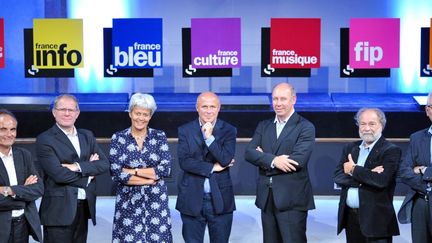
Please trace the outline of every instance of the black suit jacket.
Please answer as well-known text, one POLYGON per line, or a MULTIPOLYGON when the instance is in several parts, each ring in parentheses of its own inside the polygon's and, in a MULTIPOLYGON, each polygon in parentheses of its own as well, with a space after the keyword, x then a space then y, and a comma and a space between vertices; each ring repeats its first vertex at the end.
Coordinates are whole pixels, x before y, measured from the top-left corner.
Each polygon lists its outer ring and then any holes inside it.
POLYGON ((272 177, 272 188, 275 206, 280 210, 297 210, 304 211, 315 208, 312 190, 308 173, 308 163, 315 141, 315 129, 312 123, 299 115, 295 112, 288 120, 279 137, 280 138, 276 138, 276 125, 273 119, 266 120, 259 123, 255 131, 253 138, 246 148, 245 157, 246 160, 259 168, 259 176, 257 190, 256 204, 258 208, 264 209, 266 204, 269 192, 268 182, 272 177), (283 154, 299 163, 295 172, 286 173, 276 168, 271 167, 272 160, 276 157, 283 154), (262 147, 263 153, 256 150, 257 146, 262 147))
MULTIPOLYGON (((43 192, 43 180, 38 176, 38 182, 34 184, 24 186, 25 180, 31 175, 38 175, 35 168, 32 158, 31 153, 25 149, 13 146, 12 150, 18 185, 12 186, 11 187, 16 196, 16 198, 0 196, 0 243, 6 243, 9 237, 11 228, 12 210, 17 209, 24 209, 24 215, 30 227, 29 232, 35 240, 42 241, 41 225, 37 210, 35 203, 35 200, 42 196, 43 192)), ((2 160, 0 158, 0 186, 10 186, 8 174, 2 160)))
POLYGON ((335 170, 335 183, 342 187, 341 191, 338 214, 338 226, 337 233, 339 234, 346 226, 346 200, 349 187, 359 187, 359 220, 361 231, 366 237, 389 237, 395 235, 399 235, 399 230, 395 212, 393 205, 393 199, 396 182, 396 176, 401 156, 401 149, 397 146, 389 142, 382 136, 376 143, 370 152, 363 167, 359 166, 355 167, 352 177, 344 173, 343 165, 348 159, 348 154, 351 154, 354 161, 356 164, 359 154, 361 141, 348 144, 344 147, 340 161, 335 170), (380 173, 370 171, 377 166, 384 166, 384 172, 380 173))
POLYGON ((40 205, 40 210, 41 224, 49 226, 66 226, 72 223, 76 213, 78 188, 85 189, 89 207, 90 215, 94 225, 96 222, 96 207, 95 209, 96 201, 95 178, 88 184, 88 177, 99 175, 109 170, 109 163, 106 157, 97 144, 93 135, 90 131, 82 129, 77 129, 81 152, 79 156, 70 141, 64 133, 56 124, 54 126, 38 136, 36 140, 36 146, 38 162, 41 169, 44 175, 45 192, 40 205), (62 163, 72 163, 78 162, 82 172, 73 172, 66 168, 61 166, 62 163), (99 156, 99 160, 95 161, 89 161, 90 155, 96 152, 99 156))
POLYGON ((178 187, 179 192, 175 208, 185 215, 195 216, 199 215, 202 208, 204 189, 204 182, 205 178, 209 178, 211 192, 212 194, 213 205, 216 214, 232 213, 235 209, 235 205, 232 181, 230 176, 229 167, 220 172, 211 173, 214 163, 218 162, 223 166, 228 166, 235 155, 236 135, 236 128, 229 124, 219 119, 216 122, 213 132, 215 139, 209 147, 205 144, 198 119, 181 126, 178 130, 179 141, 177 146, 179 163, 182 170, 180 174, 178 187))
POLYGON ((399 176, 402 182, 409 186, 410 190, 407 193, 398 214, 398 218, 401 223, 411 223, 411 214, 414 196, 418 193, 422 195, 427 195, 427 184, 432 182, 431 155, 430 149, 431 139, 431 134, 428 132, 429 128, 427 128, 416 132, 410 136, 410 142, 407 151, 399 169, 399 176), (424 166, 428 167, 423 176, 419 174, 415 174, 413 170, 414 166, 424 166))

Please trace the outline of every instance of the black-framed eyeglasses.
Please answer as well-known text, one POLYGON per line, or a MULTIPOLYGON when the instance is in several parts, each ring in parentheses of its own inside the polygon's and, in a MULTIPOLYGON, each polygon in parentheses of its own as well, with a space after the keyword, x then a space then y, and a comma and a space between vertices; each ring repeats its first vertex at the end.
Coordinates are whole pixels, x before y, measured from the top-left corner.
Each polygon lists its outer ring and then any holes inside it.
POLYGON ((63 108, 55 108, 55 110, 56 110, 63 113, 69 112, 70 113, 76 112, 79 110, 75 109, 63 108))

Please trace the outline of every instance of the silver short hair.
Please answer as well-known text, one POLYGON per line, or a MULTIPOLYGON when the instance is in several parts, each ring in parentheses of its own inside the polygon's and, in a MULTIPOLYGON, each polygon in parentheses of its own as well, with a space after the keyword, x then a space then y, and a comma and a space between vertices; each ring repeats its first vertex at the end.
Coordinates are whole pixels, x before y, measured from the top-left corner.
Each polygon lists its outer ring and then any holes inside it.
POLYGON ((156 103, 153 97, 149 94, 136 93, 131 96, 128 109, 129 112, 133 112, 131 111, 136 107, 147 109, 149 109, 151 114, 152 115, 153 115, 157 108, 156 103))
POLYGON ((377 108, 361 108, 356 114, 354 118, 356 122, 356 125, 359 126, 360 120, 361 115, 366 111, 368 110, 372 110, 373 111, 377 114, 379 120, 384 130, 386 123, 386 117, 384 113, 381 109, 377 108))
POLYGON ((61 94, 54 98, 56 99, 54 100, 52 109, 58 108, 57 107, 57 105, 60 100, 64 98, 68 98, 73 100, 76 104, 76 109, 79 110, 80 110, 79 107, 79 102, 76 96, 75 96, 71 94, 61 94))

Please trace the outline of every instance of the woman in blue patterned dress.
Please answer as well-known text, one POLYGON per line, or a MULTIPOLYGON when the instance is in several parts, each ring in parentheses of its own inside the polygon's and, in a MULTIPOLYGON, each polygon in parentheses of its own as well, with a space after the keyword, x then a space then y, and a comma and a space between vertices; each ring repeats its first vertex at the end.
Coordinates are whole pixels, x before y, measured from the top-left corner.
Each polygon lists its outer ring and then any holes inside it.
POLYGON ((116 202, 113 226, 112 241, 116 243, 122 242, 145 243, 149 242, 168 243, 172 242, 170 211, 168 205, 168 193, 164 178, 170 175, 171 169, 171 158, 165 132, 147 127, 149 122, 156 109, 154 98, 150 95, 138 93, 131 96, 129 107, 129 116, 131 120, 131 127, 115 133, 112 137, 109 158, 111 166, 111 175, 116 187, 116 202))

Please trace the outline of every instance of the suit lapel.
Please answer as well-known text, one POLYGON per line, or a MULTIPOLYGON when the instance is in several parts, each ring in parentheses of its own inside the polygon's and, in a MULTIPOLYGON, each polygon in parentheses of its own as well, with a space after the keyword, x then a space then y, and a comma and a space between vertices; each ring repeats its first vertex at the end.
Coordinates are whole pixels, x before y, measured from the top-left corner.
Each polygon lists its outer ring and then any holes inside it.
POLYGON ((368 167, 367 168, 371 167, 371 163, 372 163, 377 160, 375 159, 378 155, 379 156, 381 148, 385 140, 384 141, 384 137, 381 136, 381 137, 376 143, 373 147, 371 151, 366 159, 364 167, 368 167))
POLYGON ((5 167, 3 160, 0 157, 0 185, 4 185, 9 186, 10 184, 9 179, 6 168, 5 167))
POLYGON ((67 146, 73 151, 77 154, 77 153, 74 147, 71 142, 68 138, 66 134, 56 125, 54 125, 53 130, 53 134, 55 138, 55 139, 59 140, 59 141, 67 146))
POLYGON ((274 122, 273 125, 274 129, 273 129, 276 142, 274 145, 274 147, 272 147, 275 152, 278 150, 282 143, 285 137, 289 136, 289 135, 295 128, 298 122, 299 118, 297 113, 293 113, 291 117, 288 120, 284 127, 276 141, 276 125, 274 122))
POLYGON ((91 152, 87 150, 91 149, 87 144, 87 140, 86 140, 84 135, 78 130, 77 129, 78 140, 79 138, 80 153, 79 158, 85 160, 87 159, 83 157, 87 156, 85 155, 90 155, 91 152))
MULTIPOLYGON (((360 152, 359 146, 360 144, 359 143, 355 143, 355 146, 352 148, 351 153, 352 158, 355 163, 357 164, 358 159, 359 155, 359 150, 360 152)), ((346 158, 346 161, 348 161, 348 158, 346 158)))
POLYGON ((197 146, 201 147, 203 144, 203 136, 201 132, 201 128, 198 119, 197 120, 196 119, 192 125, 192 129, 191 133, 193 134, 193 140, 196 142, 197 146))
POLYGON ((424 156, 422 160, 427 164, 423 164, 426 166, 430 166, 431 162, 431 153, 430 149, 431 139, 431 134, 429 134, 428 130, 426 130, 424 135, 420 144, 420 146, 422 146, 421 150, 418 151, 424 151, 423 156, 424 156))
POLYGON ((24 161, 23 154, 18 152, 16 151, 18 150, 13 149, 13 157, 15 169, 17 180, 18 185, 23 184, 24 184, 25 178, 24 161))

